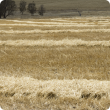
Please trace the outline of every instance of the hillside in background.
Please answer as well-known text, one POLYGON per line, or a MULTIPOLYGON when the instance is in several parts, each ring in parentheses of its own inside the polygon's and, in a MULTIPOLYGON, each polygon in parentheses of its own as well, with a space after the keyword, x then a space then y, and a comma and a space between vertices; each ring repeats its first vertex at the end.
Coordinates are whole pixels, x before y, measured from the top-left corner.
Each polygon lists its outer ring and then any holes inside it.
MULTIPOLYGON (((88 11, 89 9, 89 11, 91 10, 98 11, 102 10, 100 11, 105 11, 109 10, 110 12, 110 4, 105 0, 34 0, 34 3, 35 1, 37 7, 42 4, 45 5, 46 9, 49 10, 72 10, 76 9, 88 11)), ((28 3, 27 4, 33 1, 29 0, 24 0, 28 3)), ((20 0, 16 0, 17 5, 19 4, 20 0)))

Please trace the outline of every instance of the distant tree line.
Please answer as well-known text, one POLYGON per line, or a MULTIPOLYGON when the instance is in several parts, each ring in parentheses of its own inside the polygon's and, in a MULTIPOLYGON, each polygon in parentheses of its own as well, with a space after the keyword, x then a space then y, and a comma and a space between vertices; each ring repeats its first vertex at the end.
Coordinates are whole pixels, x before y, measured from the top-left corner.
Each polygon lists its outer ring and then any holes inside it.
MULTIPOLYGON (((32 15, 34 15, 37 11, 36 5, 34 1, 31 3, 29 3, 27 9, 26 6, 26 2, 23 0, 22 0, 19 5, 19 9, 22 14, 26 11, 26 8, 28 12, 32 15)), ((45 11, 45 9, 43 5, 41 5, 38 9, 38 14, 42 16, 44 15, 45 11)))
MULTIPOLYGON (((3 18, 1 17, 5 18, 10 15, 13 15, 13 12, 17 10, 17 6, 14 0, 3 0, 0 4, 0 18, 3 18)), ((32 15, 34 15, 37 11, 36 5, 35 2, 29 3, 27 6, 27 3, 23 0, 21 0, 19 4, 19 10, 22 15, 23 15, 25 11, 27 11, 32 15)), ((38 14, 42 16, 44 15, 45 11, 45 9, 43 5, 41 5, 38 9, 38 14)))

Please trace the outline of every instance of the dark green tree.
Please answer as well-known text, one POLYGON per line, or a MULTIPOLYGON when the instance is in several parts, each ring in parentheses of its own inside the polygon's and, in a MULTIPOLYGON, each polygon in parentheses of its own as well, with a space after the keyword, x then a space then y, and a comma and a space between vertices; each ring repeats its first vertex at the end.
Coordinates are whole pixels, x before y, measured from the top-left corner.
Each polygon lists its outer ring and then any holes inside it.
POLYGON ((39 15, 43 16, 45 12, 45 9, 43 5, 40 6, 38 11, 39 15))
POLYGON ((23 14, 26 10, 26 2, 23 0, 21 0, 19 4, 19 9, 22 14, 23 16, 23 14))
POLYGON ((35 15, 33 14, 36 13, 37 7, 36 9, 36 5, 33 1, 33 3, 29 3, 28 6, 28 8, 27 9, 30 14, 31 12, 31 15, 35 15))
POLYGON ((0 5, 0 19, 3 15, 3 18, 5 18, 10 15, 12 15, 15 10, 16 10, 16 6, 15 1, 11 0, 3 0, 0 5))

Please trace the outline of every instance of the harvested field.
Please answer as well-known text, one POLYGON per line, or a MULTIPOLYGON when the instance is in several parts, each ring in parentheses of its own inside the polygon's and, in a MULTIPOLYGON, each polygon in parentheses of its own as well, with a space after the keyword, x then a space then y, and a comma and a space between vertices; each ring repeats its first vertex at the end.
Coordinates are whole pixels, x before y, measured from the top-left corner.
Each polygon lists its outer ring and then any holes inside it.
POLYGON ((40 40, 35 40, 37 41, 31 40, 14 40, 0 41, 0 45, 3 46, 1 45, 12 46, 49 46, 47 47, 54 46, 105 46, 110 47, 110 41, 85 41, 80 39, 72 40, 66 39, 55 41, 57 40, 48 40, 42 39, 40 40))
POLYGON ((55 80, 43 81, 27 77, 18 78, 12 77, 0 77, 0 87, 1 89, 0 94, 0 101, 2 101, 1 106, 3 106, 5 110, 8 106, 10 110, 11 109, 15 109, 16 108, 17 110, 24 109, 22 110, 38 109, 36 110, 45 109, 55 109, 55 105, 56 107, 56 109, 60 109, 65 110, 70 109, 75 109, 79 110, 87 108, 90 109, 97 109, 103 110, 108 108, 110 103, 109 102, 108 97, 110 97, 110 82, 108 81, 104 81, 88 80, 82 79, 84 80, 79 80, 75 79, 71 80, 55 80), (20 105, 16 107, 12 105, 13 101, 14 101, 15 104, 20 105), (79 107, 79 101, 81 104, 79 107), (101 103, 101 105, 97 103, 97 102, 101 103), (11 105, 13 107, 10 107, 9 104, 11 105), (3 100, 1 100, 2 99, 3 97, 3 100), (4 105, 5 102, 5 107, 4 105), (103 89, 102 87, 103 85, 103 89), (88 102, 89 100, 89 104, 88 102))
POLYGON ((45 19, 30 19, 4 20, 0 20, 0 106, 5 110, 42 110, 47 109, 52 110, 75 110, 107 110, 110 105, 110 42, 110 17, 94 17, 82 18, 78 18, 67 18, 45 19))

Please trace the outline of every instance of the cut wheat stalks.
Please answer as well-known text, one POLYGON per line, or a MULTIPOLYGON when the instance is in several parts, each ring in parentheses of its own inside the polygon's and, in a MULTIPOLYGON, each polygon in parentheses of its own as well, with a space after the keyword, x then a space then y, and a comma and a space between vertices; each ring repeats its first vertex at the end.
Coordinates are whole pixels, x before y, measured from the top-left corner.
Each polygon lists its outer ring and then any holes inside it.
POLYGON ((0 30, 0 33, 13 33, 11 34, 16 33, 52 33, 65 32, 110 32, 110 29, 81 29, 77 30, 73 29, 69 29, 63 30, 64 29, 60 30, 43 30, 38 29, 34 30, 27 30, 23 31, 15 30, 6 30, 8 31, 4 30, 0 30))
POLYGON ((66 39, 55 41, 57 40, 48 40, 43 39, 39 40, 14 40, 0 41, 0 45, 4 45, 15 46, 110 46, 110 41, 86 41, 79 39, 78 39, 74 40, 76 39, 72 40, 66 39))
POLYGON ((102 21, 104 22, 100 21, 94 22, 96 21, 91 22, 85 21, 87 22, 83 21, 84 22, 80 21, 75 21, 61 22, 48 22, 44 21, 46 22, 42 22, 38 21, 40 22, 36 21, 37 22, 29 21, 25 21, 11 20, 16 23, 21 23, 32 24, 36 24, 40 25, 38 24, 49 25, 95 25, 96 24, 97 26, 97 23, 101 25, 102 24, 110 25, 108 24, 110 24, 109 21, 102 21))
POLYGON ((97 26, 97 27, 101 26, 110 26, 107 24, 108 25, 104 24, 104 25, 103 24, 99 25, 94 25, 84 24, 74 24, 64 25, 66 24, 58 25, 60 24, 49 25, 41 24, 43 25, 38 24, 34 25, 36 24, 0 24, 0 26, 32 26, 43 27, 41 26, 48 27, 96 27, 97 26))
POLYGON ((110 98, 110 81, 106 81, 90 80, 83 79, 81 80, 76 79, 70 80, 53 80, 43 81, 27 77, 16 78, 14 77, 7 77, 1 76, 0 79, 0 92, 4 94, 7 93, 9 93, 10 96, 13 92, 13 96, 17 98, 16 99, 21 97, 24 93, 31 94, 27 97, 33 98, 31 97, 35 98, 35 96, 39 93, 45 94, 45 95, 49 93, 49 92, 53 92, 56 96, 61 97, 80 98, 82 93, 86 91, 86 92, 96 94, 94 93, 101 94, 106 93, 105 97, 110 98))

